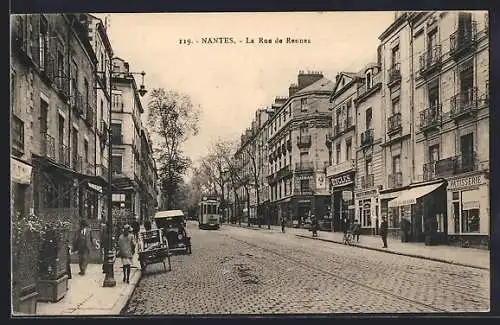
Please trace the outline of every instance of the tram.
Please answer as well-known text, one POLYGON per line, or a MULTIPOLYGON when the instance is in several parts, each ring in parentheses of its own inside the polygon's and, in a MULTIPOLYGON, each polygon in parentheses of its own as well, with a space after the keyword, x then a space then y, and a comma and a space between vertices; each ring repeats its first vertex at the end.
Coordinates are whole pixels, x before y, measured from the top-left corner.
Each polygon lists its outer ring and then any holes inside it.
POLYGON ((221 220, 220 203, 218 197, 214 196, 204 196, 199 204, 198 219, 200 229, 219 229, 220 227, 221 220))

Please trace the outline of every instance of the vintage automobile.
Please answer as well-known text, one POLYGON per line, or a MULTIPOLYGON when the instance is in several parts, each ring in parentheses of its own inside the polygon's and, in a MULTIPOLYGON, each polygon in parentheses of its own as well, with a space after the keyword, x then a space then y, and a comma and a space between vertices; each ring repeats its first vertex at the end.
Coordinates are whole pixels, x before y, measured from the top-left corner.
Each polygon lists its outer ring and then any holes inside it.
POLYGON ((180 210, 167 210, 165 211, 158 211, 155 215, 154 220, 157 228, 162 230, 163 237, 165 238, 171 253, 181 253, 190 254, 192 253, 191 242, 191 237, 187 235, 184 213, 180 210))

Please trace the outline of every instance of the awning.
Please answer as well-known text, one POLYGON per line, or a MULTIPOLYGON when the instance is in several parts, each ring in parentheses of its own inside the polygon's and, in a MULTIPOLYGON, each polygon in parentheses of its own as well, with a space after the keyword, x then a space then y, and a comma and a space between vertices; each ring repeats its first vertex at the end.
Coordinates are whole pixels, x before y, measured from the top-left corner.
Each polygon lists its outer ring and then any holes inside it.
POLYGON ((428 185, 412 188, 404 191, 396 198, 388 202, 388 208, 415 204, 417 199, 422 197, 430 193, 440 187, 444 183, 438 183, 436 184, 428 185))

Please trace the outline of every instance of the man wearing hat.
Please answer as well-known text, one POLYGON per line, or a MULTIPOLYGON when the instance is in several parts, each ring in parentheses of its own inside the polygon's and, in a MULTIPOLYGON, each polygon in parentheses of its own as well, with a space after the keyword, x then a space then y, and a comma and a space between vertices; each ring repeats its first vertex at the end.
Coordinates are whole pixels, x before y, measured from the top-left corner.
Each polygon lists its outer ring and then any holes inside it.
POLYGON ((80 275, 84 275, 88 264, 88 259, 90 251, 93 246, 93 240, 90 228, 89 230, 87 221, 82 219, 80 222, 80 228, 75 235, 75 238, 73 244, 73 250, 78 251, 79 261, 80 275))
POLYGON ((380 226, 380 236, 382 237, 383 245, 384 245, 383 248, 387 248, 387 240, 388 228, 387 217, 384 215, 382 218, 382 222, 380 226))
POLYGON ((134 236, 131 234, 132 228, 130 225, 126 224, 123 228, 123 232, 120 236, 118 240, 118 249, 119 249, 117 257, 121 258, 123 269, 123 282, 129 283, 129 279, 133 255, 135 251, 135 247, 134 236))

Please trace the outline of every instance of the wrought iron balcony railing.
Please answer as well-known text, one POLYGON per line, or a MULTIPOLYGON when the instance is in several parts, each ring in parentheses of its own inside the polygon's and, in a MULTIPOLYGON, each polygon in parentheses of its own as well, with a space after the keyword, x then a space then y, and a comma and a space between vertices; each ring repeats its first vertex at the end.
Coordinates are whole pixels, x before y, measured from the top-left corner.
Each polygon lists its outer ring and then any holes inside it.
POLYGON ((452 118, 457 119, 466 115, 475 113, 478 107, 478 92, 477 88, 473 87, 459 93, 454 96, 450 99, 450 113, 452 118))
POLYGON ((447 177, 463 173, 474 171, 478 169, 478 166, 475 152, 470 152, 468 153, 454 156, 426 163, 423 166, 423 175, 425 181, 430 180, 437 178, 447 177))
POLYGON ((420 65, 420 74, 424 77, 440 68, 442 55, 441 49, 441 45, 436 45, 429 49, 420 55, 419 59, 420 65))
POLYGON ((441 125, 442 119, 442 105, 440 104, 436 104, 438 105, 431 106, 424 110, 420 111, 420 128, 423 132, 441 125))
POLYGON ((389 69, 388 74, 389 76, 388 81, 388 85, 390 86, 395 84, 401 80, 401 76, 400 63, 398 62, 399 63, 394 63, 392 67, 389 69))
POLYGON ((374 186, 374 175, 372 174, 368 174, 364 176, 361 176, 360 179, 360 183, 361 189, 365 189, 370 188, 374 186))
POLYGON ((69 147, 65 145, 60 143, 58 146, 58 163, 68 167, 70 166, 70 157, 69 152, 70 148, 69 147))
POLYGON ((372 129, 368 129, 364 131, 366 132, 362 132, 360 136, 361 138, 361 147, 369 146, 373 144, 374 138, 374 130, 372 129))
POLYGON ((46 133, 41 133, 41 155, 52 160, 56 160, 56 145, 55 138, 46 133))
POLYGON ((464 25, 460 27, 454 32, 450 36, 450 55, 456 59, 465 54, 470 52, 474 47, 476 42, 477 30, 477 22, 473 21, 468 25, 464 25))
POLYGON ((334 164, 330 165, 332 166, 327 166, 326 170, 326 174, 328 178, 329 177, 344 173, 351 171, 355 169, 356 162, 355 159, 348 159, 343 162, 334 164))
POLYGON ((85 104, 83 96, 77 89, 73 89, 71 97, 71 106, 78 114, 83 115, 85 107, 85 104))
POLYGON ((402 187, 403 182, 402 179, 402 172, 398 172, 388 175, 388 187, 391 188, 395 188, 402 187))
POLYGON ((401 130, 402 128, 401 113, 394 113, 393 115, 388 118, 388 129, 387 133, 390 135, 395 133, 401 130))
POLYGON ((311 136, 309 135, 302 135, 297 137, 297 143, 298 147, 310 147, 311 145, 311 136))
POLYGON ((300 162, 295 164, 295 171, 297 172, 308 171, 312 171, 314 170, 314 166, 313 162, 300 162))

